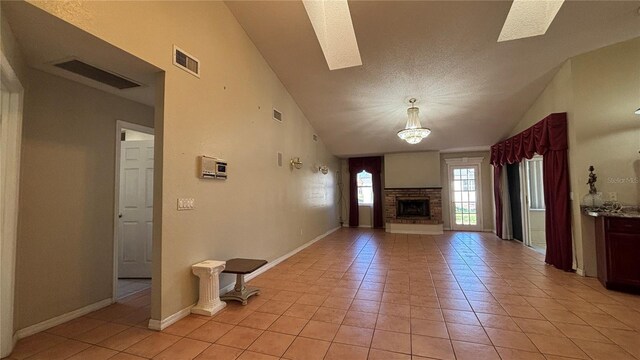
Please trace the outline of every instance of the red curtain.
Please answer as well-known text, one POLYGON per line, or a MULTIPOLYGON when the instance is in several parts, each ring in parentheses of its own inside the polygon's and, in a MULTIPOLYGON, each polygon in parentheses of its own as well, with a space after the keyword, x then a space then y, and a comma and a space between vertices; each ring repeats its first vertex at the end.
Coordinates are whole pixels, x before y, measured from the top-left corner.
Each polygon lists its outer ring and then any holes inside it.
POLYGON ((494 167, 494 189, 496 201, 496 232, 502 234, 502 204, 500 200, 500 176, 503 165, 519 162, 525 158, 530 159, 537 153, 543 156, 543 171, 544 193, 546 212, 546 242, 547 246, 545 262, 565 271, 571 271, 573 259, 572 248, 570 200, 569 195, 567 118, 565 113, 555 113, 548 116, 527 130, 491 147, 491 163, 494 167))
POLYGON ((382 207, 381 170, 382 170, 382 157, 363 157, 359 158, 349 158, 350 185, 350 196, 349 226, 356 227, 359 225, 359 217, 357 191, 357 173, 364 171, 372 174, 372 188, 374 200, 373 207, 373 224, 374 228, 383 228, 382 207))

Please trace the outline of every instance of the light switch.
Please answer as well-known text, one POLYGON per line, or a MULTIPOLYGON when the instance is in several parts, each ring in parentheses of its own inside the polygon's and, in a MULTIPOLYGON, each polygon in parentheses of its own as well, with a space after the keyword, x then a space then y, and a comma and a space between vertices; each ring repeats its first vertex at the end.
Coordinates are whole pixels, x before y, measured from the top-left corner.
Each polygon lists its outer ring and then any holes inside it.
POLYGON ((193 198, 178 198, 177 203, 177 210, 193 210, 195 207, 195 199, 193 198))

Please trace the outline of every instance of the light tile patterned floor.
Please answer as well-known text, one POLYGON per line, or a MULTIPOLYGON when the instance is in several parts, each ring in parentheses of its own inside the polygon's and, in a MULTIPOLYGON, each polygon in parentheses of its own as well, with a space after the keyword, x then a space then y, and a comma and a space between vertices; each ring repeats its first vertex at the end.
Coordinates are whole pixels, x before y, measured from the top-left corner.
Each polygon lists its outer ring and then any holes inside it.
POLYGON ((233 302, 213 318, 190 315, 160 333, 145 329, 149 307, 149 291, 132 296, 120 303, 20 341, 12 355, 14 359, 215 359, 343 359, 408 360, 429 359, 628 359, 640 358, 640 297, 605 290, 596 280, 560 271, 543 263, 542 255, 515 242, 505 242, 488 233, 447 233, 441 236, 394 235, 370 230, 342 229, 263 274, 251 283, 262 288, 262 294, 251 299, 246 307, 233 302))

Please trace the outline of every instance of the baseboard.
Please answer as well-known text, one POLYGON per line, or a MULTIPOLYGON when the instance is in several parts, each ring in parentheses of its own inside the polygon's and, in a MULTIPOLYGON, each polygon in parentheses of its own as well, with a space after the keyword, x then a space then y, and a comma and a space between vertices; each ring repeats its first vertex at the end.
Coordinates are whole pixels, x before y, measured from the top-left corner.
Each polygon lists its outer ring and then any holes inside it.
MULTIPOLYGON (((292 256, 316 242, 341 228, 342 227, 338 226, 320 235, 306 243, 284 255, 279 257, 252 273, 245 276, 245 281, 248 281, 256 277, 277 265, 292 256)), ((163 330, 172 324, 187 316, 191 313, 191 308, 196 305, 195 303, 177 312, 162 320, 150 319, 148 325, 149 329, 159 331, 163 330)), ((220 295, 230 291, 234 288, 235 283, 232 283, 220 289, 220 295)))
POLYGON ((152 330, 155 330, 159 331, 163 330, 181 319, 187 316, 191 313, 191 308, 197 304, 195 303, 173 314, 162 320, 149 319, 148 328, 152 330))
POLYGON ((372 226, 370 225, 360 225, 357 227, 362 228, 372 228, 372 226))
MULTIPOLYGON (((311 245, 341 228, 342 227, 338 226, 320 235, 286 254, 268 263, 264 266, 252 273, 245 276, 245 281, 248 281, 256 277, 274 267, 285 260, 308 247, 311 245)), ((234 289, 235 283, 232 283, 220 289, 220 294, 223 294, 234 289)))
POLYGON ((44 321, 19 330, 15 334, 15 339, 21 339, 34 334, 38 333, 87 314, 105 307, 112 304, 112 298, 108 298, 100 301, 70 312, 44 321))

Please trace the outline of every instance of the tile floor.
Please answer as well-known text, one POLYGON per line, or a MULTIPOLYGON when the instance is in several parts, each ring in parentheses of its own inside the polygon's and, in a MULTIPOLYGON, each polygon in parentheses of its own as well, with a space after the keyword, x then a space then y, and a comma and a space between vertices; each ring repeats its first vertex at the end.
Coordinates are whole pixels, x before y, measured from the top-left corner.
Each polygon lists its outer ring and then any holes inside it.
POLYGON ((151 287, 151 279, 118 279, 117 289, 118 299, 122 299, 151 287))
POLYGON ((244 359, 289 359, 293 360, 336 359, 414 360, 425 359, 596 359, 640 359, 640 297, 605 290, 597 280, 559 271, 544 264, 542 255, 515 242, 505 242, 488 233, 447 233, 441 236, 394 235, 368 230, 342 229, 299 253, 253 280, 252 284, 262 287, 262 294, 251 299, 246 307, 233 302, 213 318, 191 315, 159 333, 145 329, 149 310, 149 290, 136 294, 122 302, 20 341, 11 359, 244 359))

